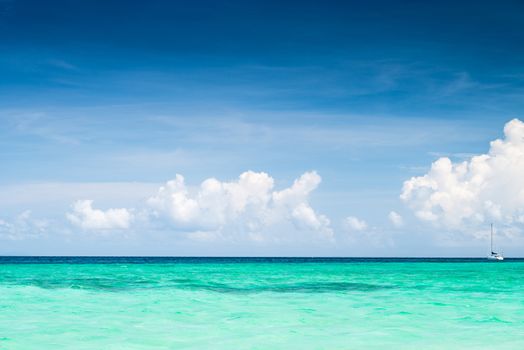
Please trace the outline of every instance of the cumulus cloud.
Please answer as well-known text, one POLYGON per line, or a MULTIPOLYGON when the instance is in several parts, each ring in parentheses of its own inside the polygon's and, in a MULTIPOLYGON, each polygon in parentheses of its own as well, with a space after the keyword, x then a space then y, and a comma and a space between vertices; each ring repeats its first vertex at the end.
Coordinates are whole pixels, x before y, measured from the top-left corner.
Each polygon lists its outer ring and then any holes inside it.
POLYGON ((345 218, 344 223, 347 229, 351 231, 362 231, 367 229, 368 227, 367 223, 365 221, 353 216, 350 216, 345 218))
POLYGON ((402 216, 394 211, 392 211, 388 214, 388 218, 392 224, 396 227, 401 227, 403 224, 403 220, 402 216))
POLYGON ((524 123, 517 119, 513 119, 504 126, 504 138, 491 141, 488 153, 474 156, 465 161, 454 163, 447 157, 442 157, 433 163, 428 173, 422 176, 412 178, 404 182, 401 198, 414 212, 419 219, 452 228, 459 228, 479 224, 483 224, 490 221, 511 225, 524 223, 524 123))
POLYGON ((73 224, 86 230, 98 230, 121 229, 128 229, 134 217, 130 210, 123 208, 103 210, 92 208, 93 200, 78 200, 72 205, 73 212, 65 214, 69 221, 73 224))
POLYGON ((31 211, 27 210, 22 212, 15 217, 8 220, 0 219, 0 238, 4 238, 12 240, 18 240, 28 238, 34 238, 45 234, 50 223, 46 220, 33 218, 31 211))
POLYGON ((331 238, 333 234, 328 218, 317 213, 310 205, 308 200, 310 193, 316 189, 321 181, 321 177, 315 172, 307 172, 295 181, 291 187, 278 191, 274 191, 274 179, 264 172, 247 171, 241 174, 237 180, 229 182, 222 182, 214 178, 204 180, 197 189, 191 190, 186 185, 183 175, 178 175, 159 189, 156 195, 148 199, 148 204, 160 215, 166 216, 174 226, 184 230, 199 231, 218 231, 235 226, 236 228, 251 234, 256 233, 267 227, 288 222, 293 223, 297 229, 315 231, 331 238))

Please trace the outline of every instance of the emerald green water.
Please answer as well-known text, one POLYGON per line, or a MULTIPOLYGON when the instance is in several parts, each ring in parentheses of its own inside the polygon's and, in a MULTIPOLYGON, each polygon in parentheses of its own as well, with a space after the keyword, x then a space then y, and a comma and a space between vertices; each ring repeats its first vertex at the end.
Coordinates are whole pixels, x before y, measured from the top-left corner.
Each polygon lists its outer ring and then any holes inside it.
POLYGON ((444 349, 524 349, 524 261, 519 260, 496 263, 472 261, 428 261, 362 260, 180 259, 151 260, 115 259, 99 260, 88 258, 67 260, 12 259, 0 259, 0 349, 444 349))

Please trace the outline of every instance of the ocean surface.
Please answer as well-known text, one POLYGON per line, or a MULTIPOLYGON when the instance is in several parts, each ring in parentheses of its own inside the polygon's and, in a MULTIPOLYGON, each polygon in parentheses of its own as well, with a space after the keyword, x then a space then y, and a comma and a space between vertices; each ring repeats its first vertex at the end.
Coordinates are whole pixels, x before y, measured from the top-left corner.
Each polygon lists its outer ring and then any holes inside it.
POLYGON ((482 259, 365 259, 277 258, 118 258, 0 257, 0 349, 327 349, 524 349, 524 260, 507 260, 503 262, 488 262, 482 259))

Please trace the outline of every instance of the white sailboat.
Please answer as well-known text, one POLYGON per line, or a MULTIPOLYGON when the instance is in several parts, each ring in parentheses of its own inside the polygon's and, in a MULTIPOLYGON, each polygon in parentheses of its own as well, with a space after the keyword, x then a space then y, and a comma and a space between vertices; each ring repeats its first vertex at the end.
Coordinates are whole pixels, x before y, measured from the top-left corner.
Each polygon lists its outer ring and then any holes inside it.
POLYGON ((504 258, 502 254, 493 251, 493 224, 491 224, 491 232, 490 249, 490 255, 488 255, 487 259, 490 260, 496 261, 500 261, 504 260, 504 258))

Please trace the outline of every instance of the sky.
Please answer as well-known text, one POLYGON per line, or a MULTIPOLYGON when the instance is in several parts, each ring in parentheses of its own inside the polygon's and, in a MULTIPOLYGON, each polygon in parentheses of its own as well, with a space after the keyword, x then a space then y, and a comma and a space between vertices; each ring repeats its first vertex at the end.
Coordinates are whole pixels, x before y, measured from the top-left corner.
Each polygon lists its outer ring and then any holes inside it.
POLYGON ((524 256, 524 83, 524 5, 517 1, 434 2, 398 1, 150 1, 0 0, 0 255, 311 256, 485 256, 489 251, 489 223, 495 223, 495 248, 508 256, 524 256))

